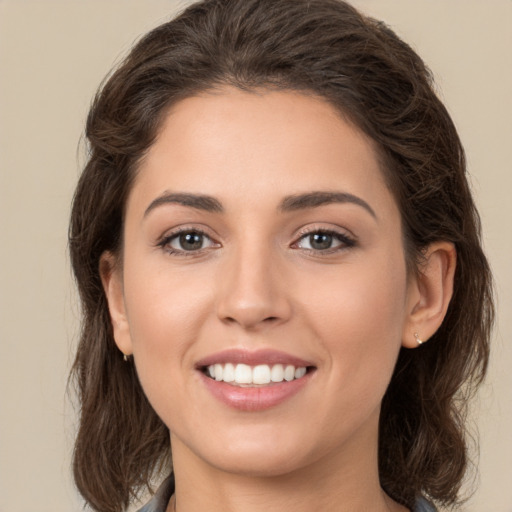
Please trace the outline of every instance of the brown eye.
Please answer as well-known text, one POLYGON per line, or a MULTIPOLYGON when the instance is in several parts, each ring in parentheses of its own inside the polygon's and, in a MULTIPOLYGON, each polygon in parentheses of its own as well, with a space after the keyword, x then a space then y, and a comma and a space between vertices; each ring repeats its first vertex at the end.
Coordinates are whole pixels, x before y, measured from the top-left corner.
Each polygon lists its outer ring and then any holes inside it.
POLYGON ((316 232, 305 235, 301 239, 297 245, 303 249, 318 251, 323 251, 335 248, 345 244, 340 240, 341 236, 333 233, 325 232, 316 232))
POLYGON ((190 231, 183 231, 169 237, 164 241, 164 245, 174 252, 192 252, 201 250, 213 246, 214 242, 204 233, 192 230, 190 231))
POLYGON ((354 240, 348 237, 347 235, 340 233, 328 231, 316 231, 303 235, 296 244, 296 247, 310 251, 323 252, 341 250, 354 246, 355 244, 354 240))
POLYGON ((331 234, 325 233, 316 233, 309 236, 309 244, 312 249, 319 250, 323 250, 331 248, 334 240, 334 238, 331 234))
POLYGON ((203 246, 204 238, 203 234, 191 232, 193 233, 183 233, 178 236, 179 245, 181 249, 188 251, 200 250, 203 246))

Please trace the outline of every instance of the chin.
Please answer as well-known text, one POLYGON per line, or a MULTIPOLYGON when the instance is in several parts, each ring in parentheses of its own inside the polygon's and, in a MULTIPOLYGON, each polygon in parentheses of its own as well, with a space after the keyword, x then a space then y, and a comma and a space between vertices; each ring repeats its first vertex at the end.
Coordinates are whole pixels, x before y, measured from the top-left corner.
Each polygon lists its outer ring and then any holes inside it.
POLYGON ((254 452, 246 452, 242 454, 224 453, 219 457, 213 457, 209 464, 224 472, 252 478, 274 478, 288 475, 308 465, 306 461, 296 453, 292 455, 283 453, 262 453, 261 450, 254 452))
POLYGON ((205 445, 204 439, 195 445, 194 454, 211 467, 226 473, 249 477, 265 478, 285 476, 299 470, 316 462, 332 450, 326 446, 319 446, 317 440, 311 439, 307 436, 290 433, 288 429, 274 425, 260 428, 250 432, 250 427, 246 427, 218 438, 212 443, 205 445))

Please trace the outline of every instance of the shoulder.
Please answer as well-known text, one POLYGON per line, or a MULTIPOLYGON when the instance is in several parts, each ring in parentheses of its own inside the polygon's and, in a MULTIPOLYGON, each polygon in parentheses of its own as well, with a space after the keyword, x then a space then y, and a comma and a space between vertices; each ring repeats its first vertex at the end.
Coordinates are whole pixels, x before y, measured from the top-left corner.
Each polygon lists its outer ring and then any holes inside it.
POLYGON ((165 512, 169 501, 171 497, 174 492, 174 479, 173 475, 169 475, 162 483, 150 501, 137 512, 165 512))
MULTIPOLYGON (((174 491, 174 479, 173 475, 169 475, 162 483, 155 494, 149 502, 137 512, 165 512, 169 501, 174 491)), ((412 512, 438 512, 434 505, 424 498, 421 497, 417 499, 412 512)))
POLYGON ((434 505, 424 498, 420 497, 421 498, 418 498, 416 502, 412 512, 437 512, 437 510, 434 505))

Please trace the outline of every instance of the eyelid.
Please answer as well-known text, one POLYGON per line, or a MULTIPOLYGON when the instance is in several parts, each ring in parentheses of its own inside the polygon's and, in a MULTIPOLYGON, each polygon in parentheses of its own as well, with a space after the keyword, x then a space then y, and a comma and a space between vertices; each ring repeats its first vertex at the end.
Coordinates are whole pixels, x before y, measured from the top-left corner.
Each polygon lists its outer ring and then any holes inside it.
POLYGON ((178 256, 191 257, 201 255, 213 248, 221 247, 220 243, 216 241, 214 237, 210 234, 208 229, 194 225, 182 225, 167 231, 158 239, 155 245, 170 254, 178 256), (194 233, 199 234, 210 240, 213 243, 209 246, 196 250, 189 251, 173 248, 169 244, 183 233, 194 233))
POLYGON ((333 224, 329 223, 310 223, 299 228, 296 233, 294 237, 297 240, 303 236, 313 234, 319 232, 326 233, 330 233, 345 237, 357 241, 357 238, 348 228, 333 224))
MULTIPOLYGON (((357 239, 348 229, 337 226, 313 224, 303 227, 297 232, 291 245, 292 249, 298 249, 318 255, 328 255, 337 252, 341 252, 357 245, 357 239), (298 245, 303 238, 317 233, 333 235, 340 243, 334 247, 326 249, 301 248, 298 245)), ((212 249, 222 247, 222 244, 212 235, 207 227, 195 225, 181 225, 166 231, 156 242, 155 246, 170 254, 187 257, 199 256, 212 249), (170 247, 170 242, 184 233, 196 233, 201 235, 211 241, 211 245, 200 249, 187 251, 188 250, 170 247)))
POLYGON ((314 224, 316 225, 309 225, 300 229, 294 239, 295 241, 290 245, 294 248, 301 249, 317 255, 328 255, 348 249, 357 245, 357 239, 350 231, 345 228, 337 227, 330 225, 329 226, 314 224), (341 243, 340 245, 327 249, 322 250, 297 247, 299 242, 306 237, 317 233, 328 234, 337 238, 341 243))

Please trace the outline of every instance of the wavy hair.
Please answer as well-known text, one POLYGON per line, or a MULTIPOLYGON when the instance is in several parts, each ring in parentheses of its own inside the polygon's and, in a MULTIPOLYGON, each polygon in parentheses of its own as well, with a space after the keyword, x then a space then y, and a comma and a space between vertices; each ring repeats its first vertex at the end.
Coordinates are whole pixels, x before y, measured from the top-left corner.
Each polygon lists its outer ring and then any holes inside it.
POLYGON ((431 74, 419 56, 382 23, 362 15, 347 3, 336 0, 205 0, 189 6, 181 15, 146 34, 100 88, 89 112, 85 130, 90 154, 74 195, 69 233, 71 259, 82 305, 82 330, 72 373, 80 399, 80 420, 74 453, 74 477, 79 490, 92 509, 103 512, 120 512, 163 468, 171 466, 168 430, 149 404, 141 388, 134 365, 124 363, 114 342, 108 309, 99 274, 100 255, 107 250, 121 255, 124 208, 139 162, 154 141, 169 107, 184 98, 225 85, 251 91, 260 88, 298 91, 322 98, 376 142, 384 175, 400 209, 408 266, 417 271, 423 250, 433 241, 450 241, 456 246, 457 258, 454 293, 444 322, 428 343, 416 350, 402 349, 382 405, 379 436, 379 471, 382 488, 398 502, 411 506, 417 494, 425 494, 441 505, 457 505, 461 482, 468 465, 465 425, 467 399, 485 375, 493 313, 491 273, 480 244, 480 223, 467 180, 464 152, 451 118, 435 92, 431 74))

